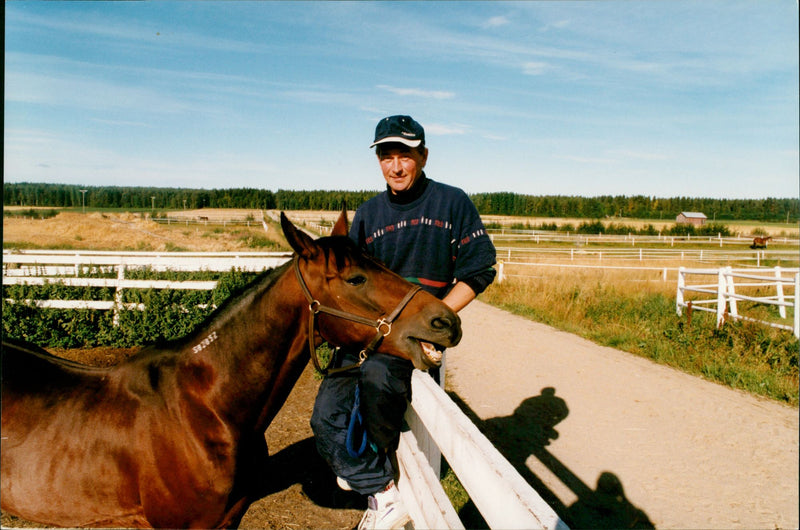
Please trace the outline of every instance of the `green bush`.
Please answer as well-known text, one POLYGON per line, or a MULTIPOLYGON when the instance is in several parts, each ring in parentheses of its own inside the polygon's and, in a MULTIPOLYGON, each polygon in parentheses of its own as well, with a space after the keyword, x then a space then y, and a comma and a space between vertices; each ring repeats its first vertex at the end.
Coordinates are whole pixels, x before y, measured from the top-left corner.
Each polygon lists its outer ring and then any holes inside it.
POLYGON ((118 326, 113 323, 113 311, 71 309, 67 310, 38 308, 24 300, 68 299, 75 300, 114 300, 114 290, 109 288, 70 287, 54 282, 39 286, 3 286, 3 298, 15 301, 3 303, 2 312, 4 337, 26 340, 43 347, 65 348, 108 347, 132 347, 179 338, 189 333, 226 300, 241 291, 258 275, 234 269, 227 273, 214 273, 208 272, 192 273, 175 271, 155 272, 149 269, 133 270, 126 271, 126 277, 133 279, 207 280, 215 279, 219 282, 212 291, 200 291, 165 289, 124 289, 122 299, 124 303, 145 304, 146 310, 120 310, 118 326))

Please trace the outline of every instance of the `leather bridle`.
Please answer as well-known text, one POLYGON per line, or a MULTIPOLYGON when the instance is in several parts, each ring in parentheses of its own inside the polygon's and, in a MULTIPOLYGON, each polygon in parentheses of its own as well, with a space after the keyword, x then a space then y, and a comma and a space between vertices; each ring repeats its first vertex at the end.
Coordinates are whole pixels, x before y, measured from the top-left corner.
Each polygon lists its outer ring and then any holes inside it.
POLYGON ((308 332, 308 343, 312 361, 316 369, 324 375, 331 375, 335 373, 352 370, 359 367, 377 348, 383 339, 392 332, 392 324, 416 294, 421 290, 421 286, 413 286, 388 317, 375 320, 337 309, 324 306, 312 296, 300 271, 299 262, 299 257, 296 253, 293 260, 294 272, 309 305, 308 332), (376 334, 370 342, 359 354, 359 362, 348 366, 332 369, 330 367, 331 360, 326 367, 322 368, 316 352, 315 338, 316 318, 318 313, 323 313, 376 328, 376 334))

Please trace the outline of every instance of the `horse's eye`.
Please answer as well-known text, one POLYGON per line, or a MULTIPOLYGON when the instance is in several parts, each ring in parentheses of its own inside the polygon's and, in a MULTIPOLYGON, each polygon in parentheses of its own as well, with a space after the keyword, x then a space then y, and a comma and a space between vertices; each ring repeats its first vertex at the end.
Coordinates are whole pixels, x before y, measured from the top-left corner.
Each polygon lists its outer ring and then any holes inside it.
POLYGON ((348 284, 355 286, 361 285, 365 283, 366 281, 366 277, 362 275, 356 275, 346 280, 348 284))

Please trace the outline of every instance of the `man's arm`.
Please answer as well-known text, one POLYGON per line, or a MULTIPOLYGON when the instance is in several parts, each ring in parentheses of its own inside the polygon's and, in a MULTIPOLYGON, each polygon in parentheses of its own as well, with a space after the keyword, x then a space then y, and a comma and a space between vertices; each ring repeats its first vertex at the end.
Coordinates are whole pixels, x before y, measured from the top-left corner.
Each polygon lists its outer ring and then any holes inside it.
POLYGON ((444 297, 443 302, 450 307, 453 311, 458 312, 466 306, 477 296, 474 290, 466 283, 462 281, 458 281, 453 287, 448 294, 444 297))

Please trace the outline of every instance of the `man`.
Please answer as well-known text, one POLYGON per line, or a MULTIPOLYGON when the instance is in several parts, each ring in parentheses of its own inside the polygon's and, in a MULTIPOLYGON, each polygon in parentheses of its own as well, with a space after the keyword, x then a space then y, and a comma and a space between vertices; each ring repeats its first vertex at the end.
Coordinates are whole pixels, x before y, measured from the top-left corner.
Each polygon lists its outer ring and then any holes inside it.
MULTIPOLYGON (((378 122, 373 144, 386 185, 386 191, 367 201, 356 211, 349 236, 366 244, 367 252, 381 260, 392 270, 440 298, 455 311, 462 309, 493 281, 496 253, 474 205, 461 189, 429 180, 423 171, 428 157, 423 127, 409 116, 390 116, 378 122)), ((373 354, 355 371, 325 378, 320 387, 311 420, 319 451, 336 474, 339 486, 368 496, 368 509, 357 528, 399 528, 408 521, 408 514, 394 485, 395 470, 392 463, 410 394, 412 366, 410 361, 383 354, 373 354), (353 443, 354 429, 350 420, 360 415, 368 442, 359 451, 353 443)), ((340 366, 356 363, 358 352, 340 350, 334 362, 340 366)))

